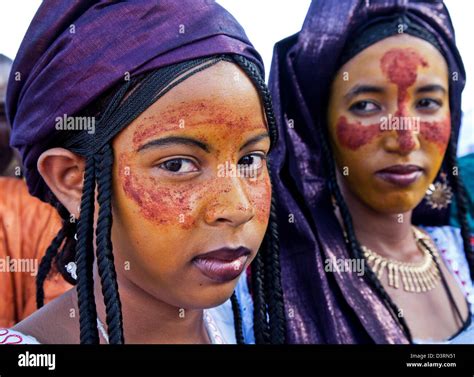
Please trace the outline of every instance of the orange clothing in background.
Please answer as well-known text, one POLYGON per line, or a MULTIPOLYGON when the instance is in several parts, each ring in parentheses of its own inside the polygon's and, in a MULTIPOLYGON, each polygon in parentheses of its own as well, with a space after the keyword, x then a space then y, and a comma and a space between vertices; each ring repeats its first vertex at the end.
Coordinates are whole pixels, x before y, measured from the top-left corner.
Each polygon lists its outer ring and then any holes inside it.
MULTIPOLYGON (((10 327, 36 310, 36 275, 41 259, 50 243, 60 229, 61 221, 59 216, 54 208, 29 194, 26 184, 22 179, 0 177, 0 327, 10 327)), ((50 301, 72 287, 57 273, 55 276, 47 279, 45 283, 45 302, 50 301)))

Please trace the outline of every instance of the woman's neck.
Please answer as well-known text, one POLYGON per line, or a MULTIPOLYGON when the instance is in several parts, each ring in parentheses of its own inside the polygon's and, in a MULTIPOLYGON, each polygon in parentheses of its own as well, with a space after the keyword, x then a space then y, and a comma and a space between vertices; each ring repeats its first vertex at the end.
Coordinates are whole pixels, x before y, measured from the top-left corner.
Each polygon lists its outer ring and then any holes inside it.
MULTIPOLYGON (((202 309, 190 310, 177 308, 159 300, 123 276, 118 276, 119 291, 122 308, 124 336, 126 343, 150 344, 187 344, 206 343, 210 342, 204 323, 202 309)), ((96 302, 99 318, 106 330, 105 315, 105 306, 103 302, 99 276, 96 268, 94 272, 96 302)))
MULTIPOLYGON (((345 201, 351 215, 356 236, 361 245, 364 245, 378 254, 388 258, 405 262, 415 262, 419 260, 421 255, 413 235, 411 221, 412 211, 396 214, 389 214, 376 211, 363 202, 352 193, 344 184, 340 182, 339 187, 340 187, 345 201)), ((342 225, 342 217, 339 211, 335 212, 342 225)))

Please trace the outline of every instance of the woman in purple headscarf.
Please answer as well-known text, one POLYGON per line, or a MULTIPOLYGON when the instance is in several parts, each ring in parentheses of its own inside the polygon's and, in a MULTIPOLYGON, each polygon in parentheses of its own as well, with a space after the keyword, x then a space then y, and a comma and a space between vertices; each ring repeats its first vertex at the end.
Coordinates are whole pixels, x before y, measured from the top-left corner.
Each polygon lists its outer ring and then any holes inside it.
POLYGON ((474 307, 472 280, 474 273, 474 256, 470 244, 466 218, 467 195, 456 160, 456 147, 461 115, 461 94, 465 81, 463 65, 455 44, 453 27, 443 1, 352 0, 344 1, 319 0, 312 3, 301 32, 278 43, 275 48, 270 80, 281 140, 274 153, 273 170, 281 246, 282 280, 289 341, 297 343, 389 343, 474 341, 474 327, 469 328, 474 307), (456 201, 461 229, 449 228, 449 204, 453 196, 456 201))
POLYGON ((21 151, 30 193, 55 205, 63 219, 63 227, 41 261, 37 279, 37 306, 43 306, 43 283, 53 265, 76 287, 14 327, 0 332, 1 343, 144 343, 230 343, 234 342, 283 343, 285 330, 274 214, 271 208, 271 184, 265 161, 270 147, 276 142, 276 127, 260 58, 233 17, 213 1, 158 1, 139 0, 131 2, 88 1, 72 2, 44 1, 31 24, 13 66, 7 101, 9 117, 12 125, 12 144, 21 151), (252 285, 254 306, 249 298, 245 272, 252 259, 252 285))

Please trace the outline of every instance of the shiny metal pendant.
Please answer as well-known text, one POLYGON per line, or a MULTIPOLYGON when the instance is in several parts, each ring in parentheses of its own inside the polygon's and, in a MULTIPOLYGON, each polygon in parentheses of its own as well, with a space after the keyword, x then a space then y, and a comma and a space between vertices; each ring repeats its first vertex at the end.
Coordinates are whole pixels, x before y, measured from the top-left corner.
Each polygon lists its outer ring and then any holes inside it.
POLYGON ((452 201, 453 193, 451 188, 448 183, 446 179, 444 179, 443 182, 435 182, 430 185, 427 190, 425 197, 426 201, 431 208, 436 209, 443 209, 447 208, 452 201))

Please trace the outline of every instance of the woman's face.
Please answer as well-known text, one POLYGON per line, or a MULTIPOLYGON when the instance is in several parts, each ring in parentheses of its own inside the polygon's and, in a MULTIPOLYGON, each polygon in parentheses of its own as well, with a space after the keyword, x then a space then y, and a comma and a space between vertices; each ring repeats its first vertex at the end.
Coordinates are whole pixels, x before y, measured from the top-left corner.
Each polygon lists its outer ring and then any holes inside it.
POLYGON ((448 67, 440 52, 426 41, 407 35, 400 35, 385 39, 365 49, 344 65, 337 74, 332 85, 328 114, 330 137, 342 185, 363 202, 374 210, 384 213, 402 213, 413 209, 422 199, 428 187, 439 171, 450 137, 450 117, 448 85, 448 67))
POLYGON ((113 144, 115 159, 114 168, 113 219, 112 240, 118 273, 156 298, 176 307, 191 309, 216 306, 230 297, 240 274, 253 260, 263 239, 268 222, 271 194, 271 187, 265 159, 270 147, 270 141, 259 96, 251 81, 235 64, 222 62, 188 78, 158 100, 114 139, 113 144))

